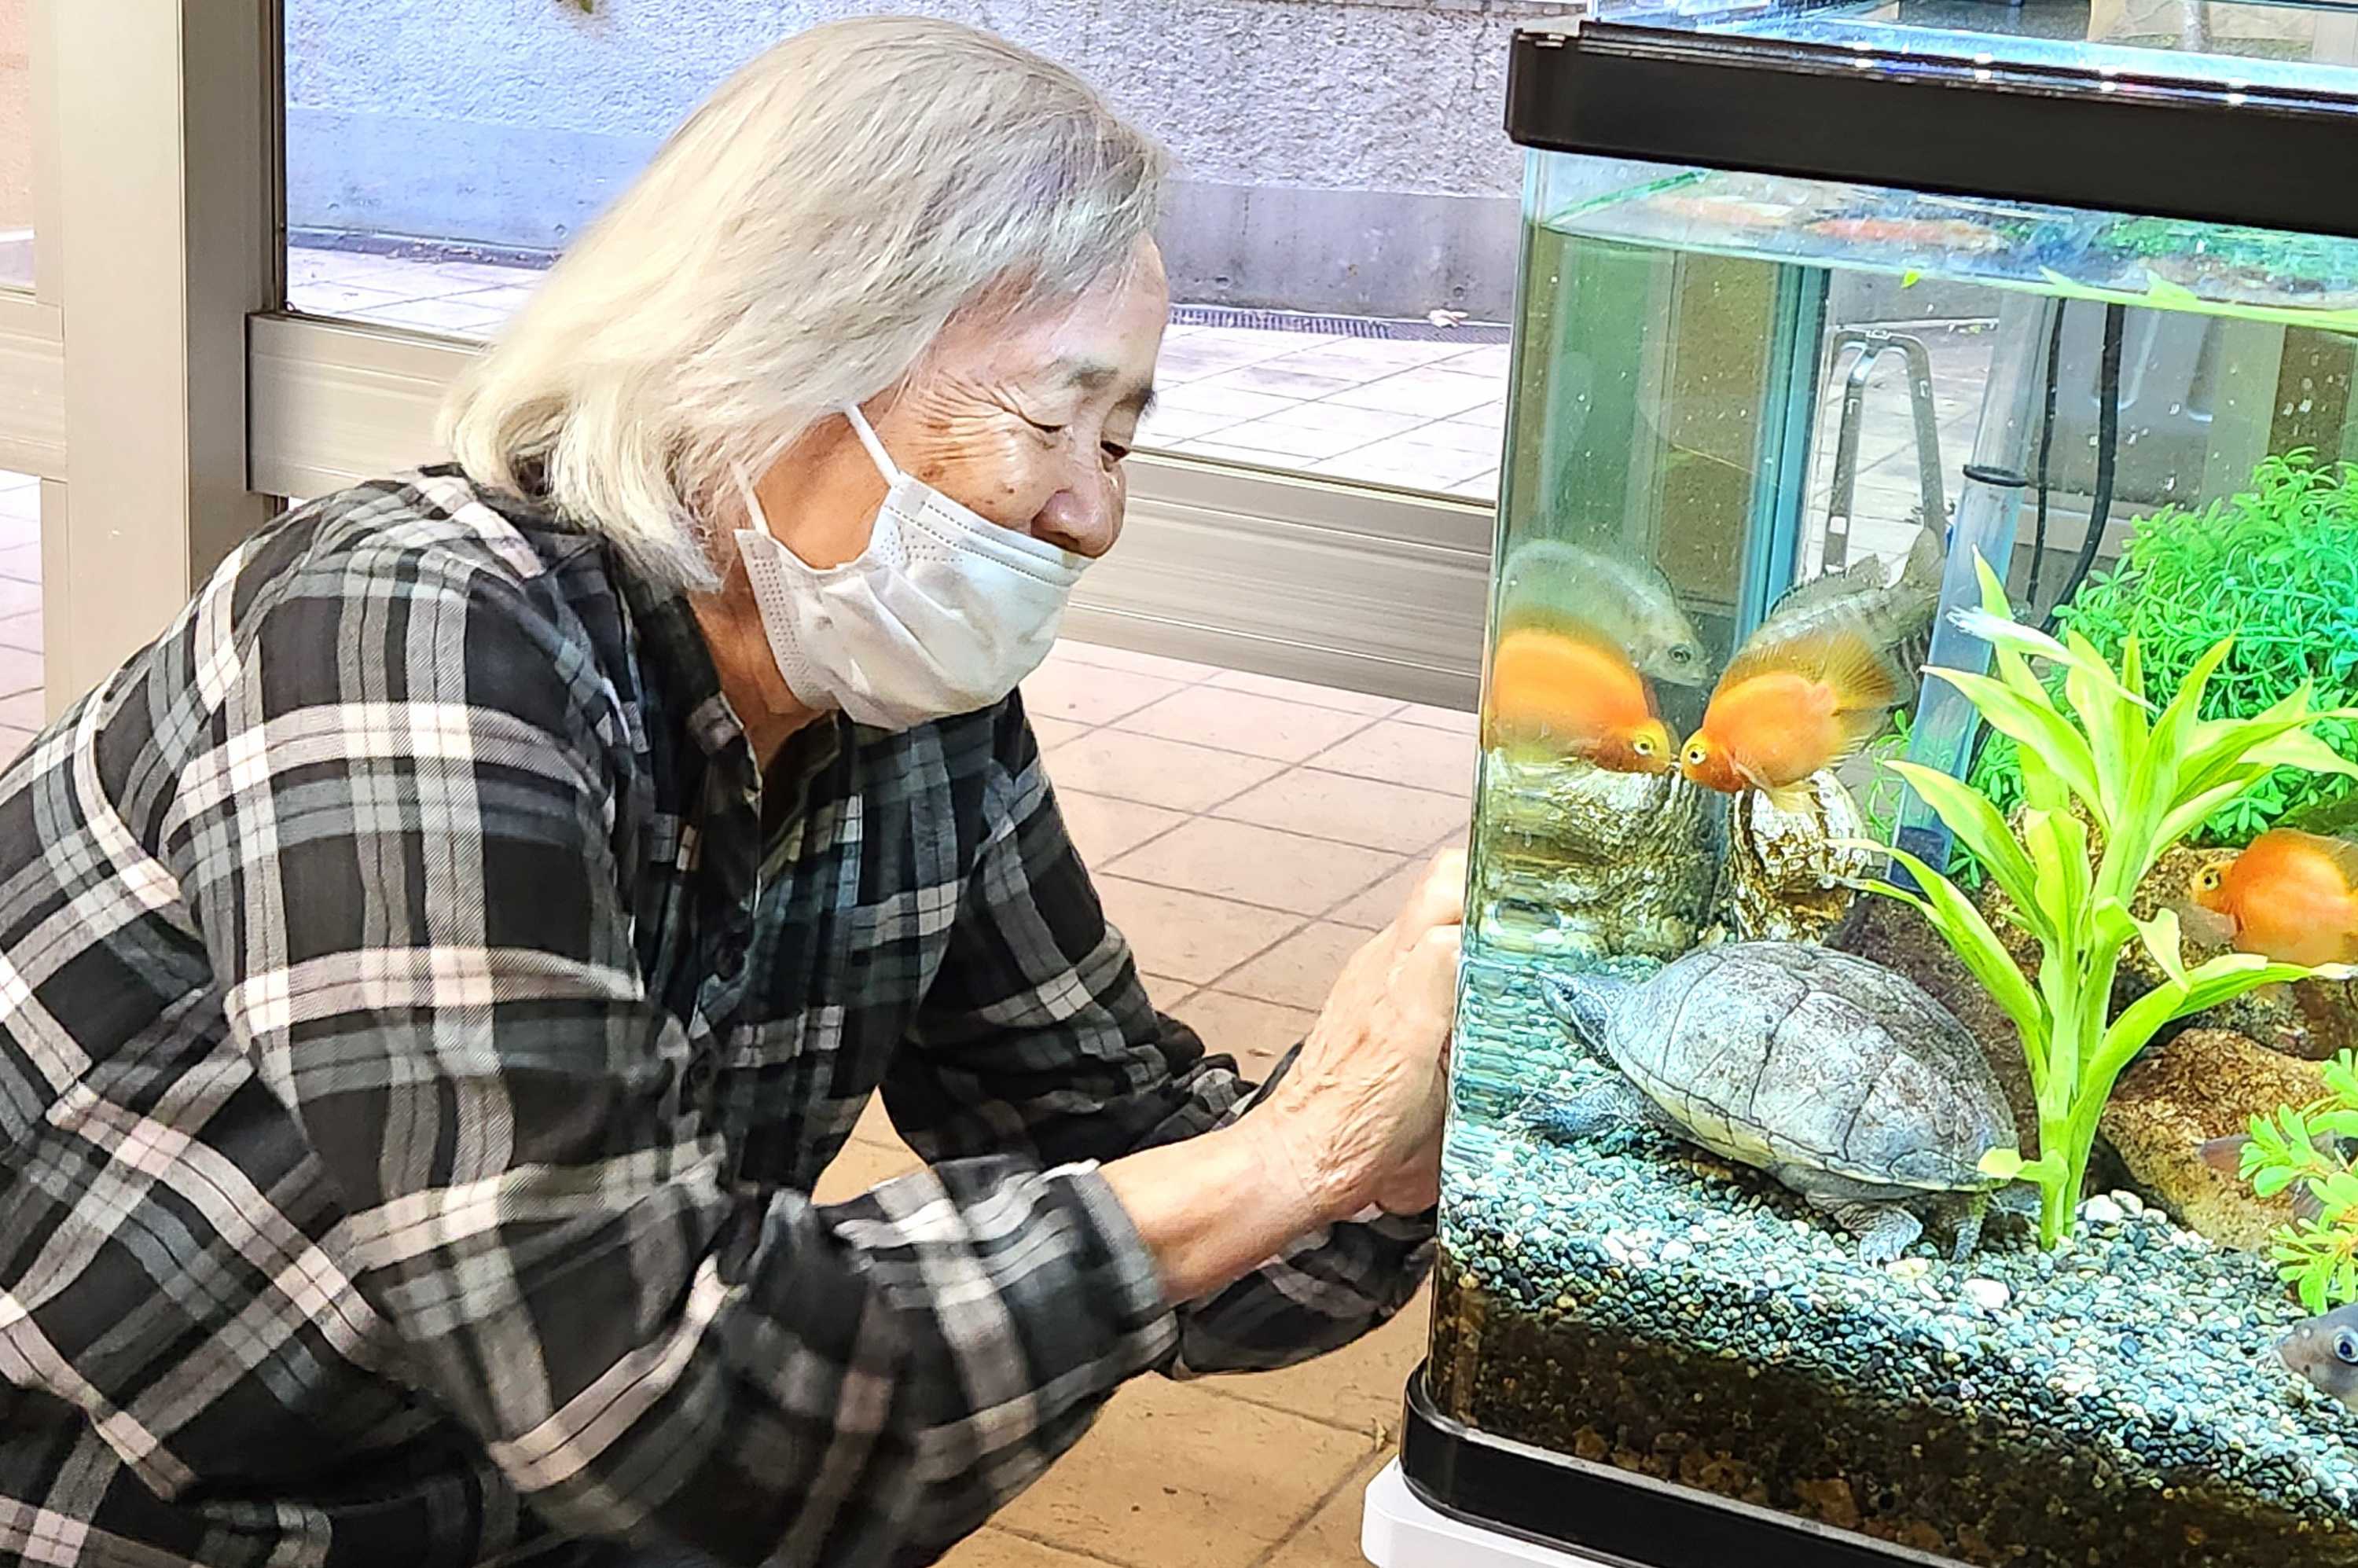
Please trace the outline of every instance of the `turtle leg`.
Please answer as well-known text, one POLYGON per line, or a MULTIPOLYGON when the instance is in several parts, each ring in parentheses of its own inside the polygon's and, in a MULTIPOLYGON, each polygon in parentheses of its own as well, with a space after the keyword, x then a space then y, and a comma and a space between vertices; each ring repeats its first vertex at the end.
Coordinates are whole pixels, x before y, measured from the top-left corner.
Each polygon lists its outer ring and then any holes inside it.
POLYGON ((1962 1263, 1970 1258, 1979 1246, 1990 1204, 1989 1194, 1983 1192, 1966 1195, 1949 1206, 1954 1222, 1951 1257, 1952 1261, 1962 1263))
POLYGON ((1659 1106, 1627 1078, 1616 1076, 1585 1090, 1567 1101, 1528 1103, 1524 1113, 1527 1123, 1551 1141, 1583 1141, 1607 1130, 1635 1123, 1667 1130, 1673 1127, 1659 1106))
POLYGON ((1816 1184, 1801 1189, 1806 1200, 1859 1239, 1861 1260, 1877 1268, 1896 1260, 1924 1234, 1921 1221, 1903 1204, 1864 1197, 1838 1184, 1816 1184))

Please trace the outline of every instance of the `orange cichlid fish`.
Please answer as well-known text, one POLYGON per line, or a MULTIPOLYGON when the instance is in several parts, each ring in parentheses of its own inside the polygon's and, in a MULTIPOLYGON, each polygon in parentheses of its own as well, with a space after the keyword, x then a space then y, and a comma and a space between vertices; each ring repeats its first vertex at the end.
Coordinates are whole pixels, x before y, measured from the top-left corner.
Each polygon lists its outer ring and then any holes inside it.
POLYGON ((1650 687, 1623 650, 1607 638, 1578 629, 1526 627, 1508 632, 1500 639, 1493 657, 1490 683, 1489 744, 1530 744, 1552 748, 1615 773, 1660 773, 1673 766, 1671 738, 1655 711, 1650 687))
POLYGON ((2194 872, 2189 891, 2196 906, 2231 921, 2235 949, 2280 962, 2311 967, 2358 960, 2358 843, 2279 827, 2263 833, 2238 855, 2213 860, 2194 872))
POLYGON ((1685 776, 1700 785, 1730 794, 1754 787, 1788 810, 1801 805, 1807 779, 1853 754, 1878 731, 1903 692, 1902 677, 1862 628, 1845 621, 1799 635, 1759 642, 1739 653, 1720 677, 1698 730, 1689 738, 1678 762, 1685 776))

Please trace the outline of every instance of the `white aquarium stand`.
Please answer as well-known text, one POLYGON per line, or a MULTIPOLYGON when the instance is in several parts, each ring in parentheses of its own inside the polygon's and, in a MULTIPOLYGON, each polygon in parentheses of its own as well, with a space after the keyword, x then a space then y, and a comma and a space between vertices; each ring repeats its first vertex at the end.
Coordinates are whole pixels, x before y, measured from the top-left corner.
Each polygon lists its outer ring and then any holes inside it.
POLYGON ((1410 1491, 1396 1459, 1369 1484, 1364 1502, 1361 1551, 1373 1568, 1603 1568, 1602 1559, 1577 1556, 1457 1521, 1428 1507, 1410 1491))

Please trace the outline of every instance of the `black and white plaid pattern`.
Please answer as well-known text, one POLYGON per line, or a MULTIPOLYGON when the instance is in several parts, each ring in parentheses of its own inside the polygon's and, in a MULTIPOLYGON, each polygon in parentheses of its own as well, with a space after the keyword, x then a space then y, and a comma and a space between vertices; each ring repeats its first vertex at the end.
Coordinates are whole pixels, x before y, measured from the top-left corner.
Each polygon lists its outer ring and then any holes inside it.
POLYGON ((741 1563, 908 1564, 931 1562, 1066 1450, 1124 1378, 1276 1367, 1349 1341, 1401 1307, 1430 1260, 1428 1220, 1338 1225, 1206 1302, 1163 1311, 1151 1260, 1092 1162, 1206 1131, 1247 1109, 1253 1091, 1149 1001, 1071 847, 1019 703, 899 735, 815 725, 762 780, 683 601, 653 594, 581 533, 438 469, 303 507, 239 551, 163 636, 38 739, 0 785, 0 1561, 98 1564, 447 1565, 570 1559, 584 1536, 676 1544, 741 1563), (805 1196, 877 1089, 929 1169, 826 1209, 805 1196))

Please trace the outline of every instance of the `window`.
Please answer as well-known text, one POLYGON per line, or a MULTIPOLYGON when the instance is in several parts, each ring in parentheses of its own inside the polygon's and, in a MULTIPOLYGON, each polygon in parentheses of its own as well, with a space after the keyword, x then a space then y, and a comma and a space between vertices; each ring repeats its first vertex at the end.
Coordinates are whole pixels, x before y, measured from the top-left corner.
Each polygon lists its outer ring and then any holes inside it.
MULTIPOLYGON (((1046 4, 989 6, 933 0, 913 7, 978 21, 1073 67, 1174 149, 1181 169, 1163 240, 1176 304, 1161 375, 1167 399, 1141 442, 1147 449, 1492 502, 1503 433, 1520 160, 1497 124, 1509 34, 1517 22, 1568 6, 1505 0, 1146 0, 1120 15, 1046 4)), ((296 310, 473 340, 492 334, 527 295, 539 272, 639 169, 665 134, 730 70, 779 38, 820 18, 816 5, 707 7, 687 27, 671 8, 628 0, 516 0, 496 28, 465 33, 428 5, 362 7, 287 0, 288 299, 296 310)))
POLYGON ((0 0, 0 289, 29 289, 33 284, 33 234, 34 229, 32 93, 30 50, 31 0, 0 0))

